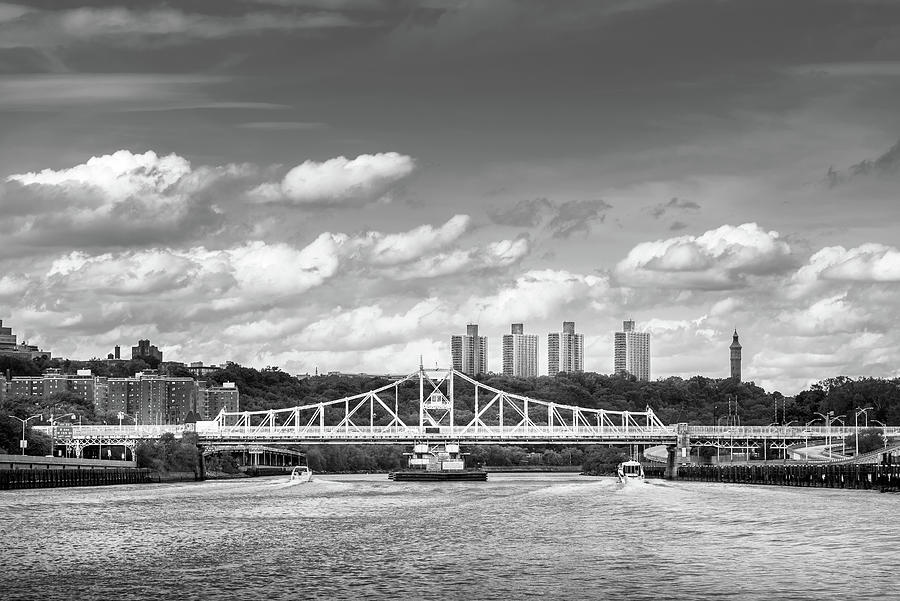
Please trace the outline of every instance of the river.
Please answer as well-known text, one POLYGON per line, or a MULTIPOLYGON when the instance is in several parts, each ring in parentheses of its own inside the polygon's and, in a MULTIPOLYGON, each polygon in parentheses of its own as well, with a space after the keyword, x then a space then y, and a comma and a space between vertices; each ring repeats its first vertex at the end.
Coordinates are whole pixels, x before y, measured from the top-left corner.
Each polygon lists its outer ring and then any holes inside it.
POLYGON ((0 492, 0 570, 3 600, 148 599, 521 599, 762 599, 900 599, 897 556, 899 495, 872 492, 655 481, 623 487, 610 478, 589 478, 571 474, 491 474, 488 483, 393 483, 384 476, 318 476, 311 484, 289 485, 284 477, 209 482, 0 492))

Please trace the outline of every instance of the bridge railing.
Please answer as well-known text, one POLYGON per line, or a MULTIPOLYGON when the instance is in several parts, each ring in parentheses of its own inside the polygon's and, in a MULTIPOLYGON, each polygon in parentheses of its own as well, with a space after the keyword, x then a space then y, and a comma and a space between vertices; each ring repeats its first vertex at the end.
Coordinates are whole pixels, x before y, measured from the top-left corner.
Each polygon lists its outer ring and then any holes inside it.
POLYGON ((647 441, 674 440, 676 435, 674 427, 633 428, 572 426, 566 428, 541 426, 526 427, 516 426, 486 426, 476 427, 450 426, 420 428, 416 426, 399 427, 359 426, 348 430, 342 426, 327 426, 323 428, 299 432, 292 426, 274 426, 263 432, 255 431, 251 428, 210 428, 198 430, 198 435, 205 440, 324 440, 401 440, 430 439, 501 440, 593 440, 597 439, 647 441))
MULTIPOLYGON (((796 439, 811 438, 823 438, 827 436, 834 438, 843 437, 854 434, 858 429, 853 426, 840 426, 828 428, 821 426, 804 427, 800 426, 689 426, 688 431, 691 436, 722 437, 734 436, 735 438, 756 436, 765 437, 784 437, 796 439)), ((900 427, 889 427, 885 430, 888 436, 900 436, 900 427)), ((884 428, 874 428, 880 431, 884 428)), ((860 425, 859 430, 865 429, 860 425)))
MULTIPOLYGON (((100 425, 74 425, 65 427, 67 432, 71 428, 71 438, 158 438, 165 433, 182 434, 185 429, 185 425, 140 425, 136 426, 100 425)), ((58 438, 62 427, 56 426, 53 433, 50 426, 35 426, 34 429, 42 432, 48 436, 55 433, 58 438)))

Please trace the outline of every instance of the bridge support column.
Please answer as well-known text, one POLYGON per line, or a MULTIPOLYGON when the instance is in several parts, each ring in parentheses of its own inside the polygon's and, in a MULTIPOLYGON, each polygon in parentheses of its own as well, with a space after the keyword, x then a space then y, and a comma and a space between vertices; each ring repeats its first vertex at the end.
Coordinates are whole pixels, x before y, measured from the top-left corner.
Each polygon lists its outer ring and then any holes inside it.
POLYGON ((198 470, 195 479, 199 481, 206 481, 206 471, 205 458, 202 445, 197 445, 198 461, 198 470))
POLYGON ((673 480, 677 479, 678 469, 678 446, 667 446, 667 463, 664 476, 666 480, 673 480))

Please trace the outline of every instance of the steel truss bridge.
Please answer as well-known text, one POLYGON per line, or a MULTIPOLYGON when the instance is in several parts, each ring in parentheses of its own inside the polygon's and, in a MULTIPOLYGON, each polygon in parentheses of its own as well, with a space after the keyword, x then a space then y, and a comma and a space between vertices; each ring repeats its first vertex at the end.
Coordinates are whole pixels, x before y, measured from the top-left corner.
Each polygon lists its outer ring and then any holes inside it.
MULTIPOLYGON (((698 446, 748 450, 766 448, 782 451, 793 444, 828 438, 840 439, 856 431, 854 427, 740 426, 691 426, 687 424, 664 425, 650 407, 638 412, 586 408, 523 396, 488 386, 455 369, 420 369, 374 390, 334 400, 264 411, 220 412, 214 420, 172 426, 71 426, 71 438, 55 441, 79 452, 89 445, 120 445, 133 449, 137 439, 157 438, 167 431, 179 436, 186 431, 196 431, 200 445, 207 450, 229 450, 237 445, 346 444, 407 444, 452 441, 464 444, 541 444, 662 445, 686 448, 698 446)), ((900 436, 900 427, 885 427, 884 436, 900 436)))

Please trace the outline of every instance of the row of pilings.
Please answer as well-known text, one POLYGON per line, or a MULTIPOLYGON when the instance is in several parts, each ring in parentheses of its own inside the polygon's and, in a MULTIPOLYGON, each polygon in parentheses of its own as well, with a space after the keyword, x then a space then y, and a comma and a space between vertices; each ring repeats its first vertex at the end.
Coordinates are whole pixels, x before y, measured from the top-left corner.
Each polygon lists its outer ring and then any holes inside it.
POLYGON ((677 480, 788 486, 876 490, 884 492, 900 492, 900 464, 873 465, 869 464, 818 465, 812 464, 790 464, 770 465, 694 465, 680 466, 677 471, 677 480))
POLYGON ((159 474, 149 469, 15 469, 11 470, 0 470, 0 490, 7 490, 64 487, 113 485, 120 484, 139 484, 155 482, 159 482, 159 474))

